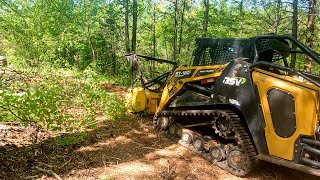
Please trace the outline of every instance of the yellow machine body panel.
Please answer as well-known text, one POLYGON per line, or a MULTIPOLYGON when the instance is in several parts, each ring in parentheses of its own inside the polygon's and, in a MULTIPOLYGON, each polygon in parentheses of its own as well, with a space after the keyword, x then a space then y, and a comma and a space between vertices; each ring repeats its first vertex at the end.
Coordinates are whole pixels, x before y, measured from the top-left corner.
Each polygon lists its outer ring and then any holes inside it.
POLYGON ((294 147, 296 139, 301 135, 311 136, 314 137, 315 135, 315 127, 317 127, 317 118, 319 103, 319 88, 309 83, 300 81, 299 80, 289 76, 280 75, 272 73, 258 69, 254 69, 256 70, 252 73, 252 78, 258 89, 260 98, 261 105, 266 125, 265 130, 265 135, 269 153, 274 156, 289 160, 293 160, 294 151, 294 147), (294 133, 288 137, 280 137, 276 132, 275 126, 272 119, 272 113, 270 109, 270 105, 268 99, 268 91, 271 89, 278 89, 283 92, 290 94, 294 97, 295 123, 296 125, 294 133))
POLYGON ((171 76, 167 84, 164 89, 162 94, 160 103, 157 111, 163 110, 163 109, 168 103, 170 99, 180 92, 184 88, 186 83, 191 82, 198 81, 202 81, 202 83, 211 83, 213 82, 219 77, 226 66, 227 65, 214 65, 210 66, 201 66, 181 67, 177 68, 171 76))
POLYGON ((128 90, 127 95, 126 100, 127 98, 127 104, 128 112, 146 112, 150 114, 154 114, 155 113, 160 100, 160 96, 158 93, 152 92, 142 87, 135 87, 137 88, 129 89, 128 90))

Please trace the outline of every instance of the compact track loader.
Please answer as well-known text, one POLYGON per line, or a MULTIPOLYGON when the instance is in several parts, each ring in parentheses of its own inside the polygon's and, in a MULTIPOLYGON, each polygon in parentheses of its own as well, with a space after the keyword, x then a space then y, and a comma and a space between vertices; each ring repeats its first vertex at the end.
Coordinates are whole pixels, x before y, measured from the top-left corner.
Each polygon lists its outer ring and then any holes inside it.
MULTIPOLYGON (((313 60, 313 65, 318 66, 320 62, 319 55, 291 36, 270 34, 249 38, 238 39, 230 38, 215 39, 211 38, 196 38, 197 47, 193 54, 194 58, 193 65, 188 67, 175 67, 165 75, 166 84, 157 90, 156 110, 154 116, 154 125, 157 130, 173 140, 197 153, 205 159, 237 176, 244 176, 248 174, 258 160, 262 160, 291 168, 315 175, 320 176, 320 145, 319 104, 320 76, 290 68, 288 64, 292 56, 296 56, 298 62, 306 57, 313 60)), ((140 86, 141 98, 146 98, 149 90, 140 86)), ((152 113, 148 108, 142 108, 138 110, 147 110, 152 113)))

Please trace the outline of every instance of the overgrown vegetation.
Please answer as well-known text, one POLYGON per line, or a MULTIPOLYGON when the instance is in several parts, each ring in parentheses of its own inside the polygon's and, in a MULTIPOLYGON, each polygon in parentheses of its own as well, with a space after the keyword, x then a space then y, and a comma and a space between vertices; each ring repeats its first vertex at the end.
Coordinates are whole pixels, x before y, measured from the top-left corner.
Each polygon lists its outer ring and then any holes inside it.
POLYGON ((126 111, 123 101, 113 93, 109 93, 99 85, 101 81, 108 81, 108 79, 91 71, 81 71, 58 68, 53 68, 48 65, 34 68, 26 66, 16 65, 15 70, 7 69, 2 69, 2 82, 0 94, 0 117, 2 121, 12 121, 22 123, 26 125, 30 123, 40 128, 45 128, 51 130, 57 130, 65 132, 76 131, 81 131, 87 128, 94 128, 96 124, 96 119, 97 113, 102 113, 111 120, 117 120, 124 119, 126 111))

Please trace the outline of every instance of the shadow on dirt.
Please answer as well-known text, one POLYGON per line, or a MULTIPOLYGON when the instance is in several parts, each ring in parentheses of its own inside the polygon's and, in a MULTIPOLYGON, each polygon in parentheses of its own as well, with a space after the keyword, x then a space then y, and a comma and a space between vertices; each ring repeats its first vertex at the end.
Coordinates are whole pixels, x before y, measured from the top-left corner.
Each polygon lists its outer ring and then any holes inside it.
MULTIPOLYGON (((10 144, 0 147, 0 179, 19 179, 32 176, 39 174, 34 168, 36 166, 46 169, 50 169, 62 177, 68 174, 73 173, 77 170, 108 166, 143 158, 145 154, 150 153, 150 150, 160 148, 165 144, 162 142, 157 143, 160 139, 151 132, 151 128, 144 124, 130 121, 103 125, 92 131, 88 132, 87 136, 84 141, 72 145, 62 146, 57 144, 52 137, 37 144, 23 147, 18 147, 14 144, 10 144)), ((167 146, 174 142, 167 141, 167 146)))
MULTIPOLYGON (((154 134, 150 119, 144 119, 136 121, 126 121, 115 123, 103 124, 95 130, 89 132, 84 140, 76 144, 63 146, 59 145, 51 138, 45 140, 37 144, 21 147, 14 145, 10 145, 0 146, 0 179, 26 179, 39 178, 44 174, 36 170, 35 167, 51 170, 63 178, 88 179, 88 177, 95 179, 101 178, 101 174, 119 173, 123 173, 122 177, 119 175, 117 179, 121 179, 129 175, 125 173, 136 173, 135 179, 143 178, 146 179, 160 179, 160 174, 165 171, 170 167, 170 160, 176 168, 176 172, 180 173, 179 177, 186 179, 234 179, 235 177, 221 170, 217 167, 211 166, 209 162, 203 160, 195 154, 179 146, 173 142, 160 135, 158 136, 154 134), (124 168, 120 171, 116 171, 118 167, 124 168), (96 172, 98 168, 100 172, 96 172)), ((256 171, 247 178, 249 179, 317 179, 316 177, 267 163, 262 163, 256 171)))

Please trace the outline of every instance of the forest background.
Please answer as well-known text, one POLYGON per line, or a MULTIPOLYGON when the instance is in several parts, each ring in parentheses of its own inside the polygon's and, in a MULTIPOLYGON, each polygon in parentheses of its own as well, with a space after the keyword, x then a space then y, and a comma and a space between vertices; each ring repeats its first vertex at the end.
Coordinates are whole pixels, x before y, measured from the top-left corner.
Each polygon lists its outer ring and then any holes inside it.
MULTIPOLYGON (((310 47, 319 52, 318 8, 316 0, 176 0, 30 0, 0 0, 0 55, 7 56, 8 66, 1 69, 0 84, 0 121, 21 122, 25 124, 33 124, 39 128, 64 131, 78 131, 82 129, 95 126, 97 113, 102 112, 111 119, 123 119, 125 115, 125 109, 123 101, 113 94, 107 92, 101 88, 101 82, 115 83, 128 85, 128 65, 124 54, 135 53, 175 61, 181 64, 190 64, 194 47, 195 37, 207 37, 220 38, 224 37, 245 38, 268 33, 283 34, 291 34, 310 47)), ((301 58, 296 61, 292 60, 290 66, 302 69, 312 68, 312 63, 301 58)))

